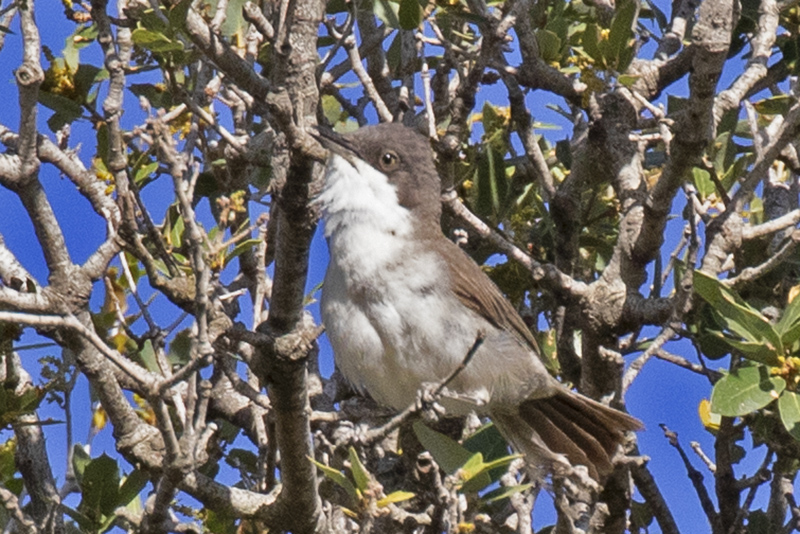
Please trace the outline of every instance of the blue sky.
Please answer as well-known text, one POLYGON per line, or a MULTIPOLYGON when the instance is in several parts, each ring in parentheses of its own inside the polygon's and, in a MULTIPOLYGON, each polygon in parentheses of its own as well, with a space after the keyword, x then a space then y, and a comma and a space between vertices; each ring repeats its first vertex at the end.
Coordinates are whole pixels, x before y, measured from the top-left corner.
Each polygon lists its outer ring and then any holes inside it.
MULTIPOLYGON (((640 451, 651 457, 650 466, 682 531, 696 533, 710 530, 684 468, 676 452, 668 443, 658 426, 661 422, 678 433, 684 447, 689 451, 689 441, 698 441, 708 455, 713 456, 713 439, 704 429, 697 415, 698 402, 710 396, 710 386, 705 379, 658 360, 651 360, 629 391, 626 400, 631 413, 645 422, 647 429, 639 434, 640 451)), ((105 237, 105 224, 75 190, 70 181, 62 177, 51 167, 42 166, 41 179, 63 228, 73 261, 82 263, 105 237)), ((30 223, 16 196, 0 188, 0 232, 26 268, 42 283, 46 283, 47 272, 30 223)), ((5 47, 0 53, 0 94, 4 95, 5 105, 0 106, 0 123, 14 130, 18 128, 17 94, 13 74, 21 59, 20 37, 16 23, 13 28, 17 34, 6 36, 5 47)), ((39 2, 38 18, 43 42, 58 55, 72 29, 71 24, 64 21, 59 3, 39 2)), ((560 125, 566 129, 541 132, 554 141, 570 136, 568 126, 558 114, 543 106, 551 100, 549 96, 536 92, 527 97, 536 121, 560 125)), ((84 443, 89 430, 90 398, 85 380, 81 380, 73 401, 76 409, 75 440, 84 443)), ((47 427, 48 447, 56 472, 62 481, 66 450, 64 429, 62 425, 47 427)), ((172 197, 172 184, 166 176, 143 191, 154 215, 163 213, 172 197)), ((326 247, 318 232, 312 247, 309 290, 321 281, 327 261, 326 247)), ((73 125, 72 147, 79 142, 83 145, 79 153, 87 168, 95 151, 91 127, 84 121, 73 125)), ((540 528, 553 522, 550 500, 542 496, 535 515, 535 527, 540 528)), ((125 99, 126 125, 140 123, 142 116, 136 97, 128 92, 125 99)), ((737 476, 751 475, 763 458, 763 451, 757 450, 738 467, 737 476)), ((113 442, 108 427, 98 435, 93 444, 93 456, 104 450, 113 453, 113 442)), ((38 367, 33 361, 45 354, 60 354, 57 347, 44 350, 30 350, 20 353, 27 368, 32 370, 38 367)), ((153 307, 156 318, 170 323, 178 314, 176 308, 162 303, 153 307)), ((478 97, 505 106, 506 92, 488 87, 478 97)), ((667 243, 676 243, 684 223, 680 216, 668 225, 667 243)), ((322 371, 330 372, 333 365, 328 341, 322 338, 322 371)), ((688 343, 675 343, 667 348, 696 361, 694 351, 688 343)), ((99 66, 100 58, 93 46, 84 50, 82 58, 99 66)), ((52 136, 45 123, 51 112, 41 107, 40 132, 52 136)), ((54 406, 44 406, 44 416, 63 420, 63 414, 54 406)), ((41 341, 30 329, 22 340, 23 345, 41 341)), ((685 80, 669 90, 671 94, 686 95, 685 80)), ((711 476, 690 452, 694 464, 710 482, 711 476)), ((92 303, 98 308, 102 302, 102 292, 97 288, 92 303)), ((209 221, 207 204, 201 204, 201 216, 209 221)), ((679 215, 683 205, 679 198, 672 211, 679 215)), ((766 491, 762 491, 757 503, 765 501, 766 491)), ((735 73, 726 71, 726 84, 735 73)), ((673 249, 667 244, 664 249, 666 255, 673 249)), ((311 309, 318 316, 316 306, 311 309)), ((650 532, 658 532, 654 525, 650 532)))

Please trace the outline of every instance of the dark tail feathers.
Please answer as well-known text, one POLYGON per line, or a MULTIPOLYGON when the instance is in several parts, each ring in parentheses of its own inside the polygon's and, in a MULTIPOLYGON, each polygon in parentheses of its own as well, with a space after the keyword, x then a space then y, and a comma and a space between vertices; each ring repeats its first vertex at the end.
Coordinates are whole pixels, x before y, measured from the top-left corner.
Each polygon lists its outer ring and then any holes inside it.
POLYGON ((599 481, 613 470, 612 459, 618 447, 623 441, 625 432, 643 429, 641 422, 631 416, 573 392, 564 390, 551 397, 527 400, 520 405, 516 416, 506 413, 493 416, 498 428, 515 447, 529 457, 529 463, 564 463, 558 455, 564 455, 572 465, 583 465, 587 467, 592 478, 599 481))

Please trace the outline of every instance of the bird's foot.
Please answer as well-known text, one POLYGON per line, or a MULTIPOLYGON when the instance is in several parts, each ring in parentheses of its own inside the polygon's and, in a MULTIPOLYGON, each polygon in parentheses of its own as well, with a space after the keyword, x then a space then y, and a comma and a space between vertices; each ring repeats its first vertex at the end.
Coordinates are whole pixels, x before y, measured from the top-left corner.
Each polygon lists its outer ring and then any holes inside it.
POLYGON ((415 404, 416 411, 422 415, 423 419, 430 422, 438 421, 441 417, 445 415, 446 411, 438 402, 439 397, 441 397, 444 392, 437 383, 423 383, 417 394, 417 398, 415 404))
POLYGON ((335 447, 365 446, 371 441, 370 433, 370 426, 364 423, 355 423, 351 421, 341 421, 333 435, 335 447))

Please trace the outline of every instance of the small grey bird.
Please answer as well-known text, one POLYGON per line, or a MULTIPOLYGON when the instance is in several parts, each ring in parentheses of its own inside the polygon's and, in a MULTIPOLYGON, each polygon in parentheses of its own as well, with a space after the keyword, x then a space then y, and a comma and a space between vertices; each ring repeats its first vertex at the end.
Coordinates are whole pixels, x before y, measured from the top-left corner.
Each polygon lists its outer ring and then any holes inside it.
POLYGON ((440 401, 449 414, 462 415, 473 410, 492 419, 506 439, 538 470, 561 471, 570 464, 586 466, 594 479, 599 480, 612 470, 612 458, 626 431, 641 429, 639 420, 567 389, 548 373, 537 353, 536 341, 514 308, 477 264, 441 232, 440 181, 427 138, 397 123, 364 127, 345 136, 321 131, 318 139, 330 151, 323 188, 318 200, 322 208, 330 257, 322 291, 321 312, 338 368, 355 388, 372 396, 379 403, 401 411, 414 402, 423 384, 442 382, 460 366, 480 332, 486 337, 468 364, 447 386, 448 393, 440 401))

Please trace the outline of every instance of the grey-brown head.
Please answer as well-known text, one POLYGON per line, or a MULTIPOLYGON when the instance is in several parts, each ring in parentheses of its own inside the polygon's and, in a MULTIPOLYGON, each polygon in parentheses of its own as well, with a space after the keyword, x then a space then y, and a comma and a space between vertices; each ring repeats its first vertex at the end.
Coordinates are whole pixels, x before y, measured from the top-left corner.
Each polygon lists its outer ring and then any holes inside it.
POLYGON ((441 191, 440 179, 434 164, 433 153, 428 139, 413 129, 394 123, 387 123, 363 127, 351 133, 342 134, 321 130, 317 138, 330 151, 342 157, 355 167, 356 158, 366 163, 387 177, 389 183, 395 186, 399 205, 413 212, 415 219, 436 223, 437 227, 441 213, 440 195, 441 191))

